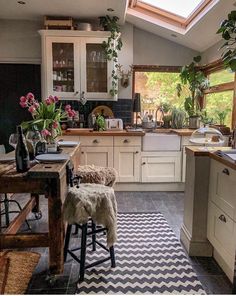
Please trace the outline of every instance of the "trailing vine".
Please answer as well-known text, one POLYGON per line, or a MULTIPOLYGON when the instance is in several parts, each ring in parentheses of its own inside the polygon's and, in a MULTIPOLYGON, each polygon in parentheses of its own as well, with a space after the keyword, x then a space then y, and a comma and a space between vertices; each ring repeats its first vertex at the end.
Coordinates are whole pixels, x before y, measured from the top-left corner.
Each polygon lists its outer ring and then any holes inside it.
MULTIPOLYGON (((118 51, 120 51, 123 45, 121 38, 120 25, 119 27, 118 22, 119 18, 116 16, 111 17, 108 15, 100 17, 99 16, 100 21, 100 25, 103 26, 104 30, 106 31, 110 31, 111 33, 110 37, 108 37, 107 41, 103 41, 103 47, 105 52, 105 56, 108 61, 113 61, 116 69, 118 66, 118 51)), ((115 70, 113 68, 112 72, 111 77, 112 75, 112 80, 110 92, 111 95, 114 96, 118 94, 118 76, 115 70)))

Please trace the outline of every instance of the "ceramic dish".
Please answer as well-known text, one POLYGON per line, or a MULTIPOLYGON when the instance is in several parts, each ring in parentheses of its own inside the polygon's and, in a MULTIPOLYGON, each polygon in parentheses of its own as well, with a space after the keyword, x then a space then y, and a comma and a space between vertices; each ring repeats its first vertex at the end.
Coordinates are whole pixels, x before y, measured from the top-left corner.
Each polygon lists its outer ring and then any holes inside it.
POLYGON ((78 145, 80 143, 77 141, 68 141, 60 140, 62 141, 58 141, 58 145, 61 147, 73 147, 78 145))
POLYGON ((40 154, 42 155, 38 155, 34 158, 38 161, 41 162, 63 162, 67 160, 68 160, 69 156, 66 154, 40 154))

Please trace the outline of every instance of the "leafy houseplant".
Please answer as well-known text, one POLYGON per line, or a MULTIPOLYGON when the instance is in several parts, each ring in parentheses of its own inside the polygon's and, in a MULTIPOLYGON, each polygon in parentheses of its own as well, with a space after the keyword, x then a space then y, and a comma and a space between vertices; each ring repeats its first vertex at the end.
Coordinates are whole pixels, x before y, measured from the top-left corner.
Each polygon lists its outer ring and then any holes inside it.
POLYGON ((225 120, 230 110, 231 109, 228 109, 224 110, 220 111, 222 110, 216 110, 217 119, 219 120, 219 124, 223 126, 225 125, 225 120))
POLYGON ((226 68, 230 68, 234 73, 236 70, 236 45, 235 47, 236 41, 236 11, 232 11, 228 14, 228 18, 222 21, 222 22, 219 29, 218 28, 217 34, 221 34, 222 38, 225 42, 224 43, 221 47, 221 49, 225 49, 224 50, 221 56, 223 61, 226 68))
MULTIPOLYGON (((115 65, 116 69, 118 66, 118 51, 120 51, 123 45, 121 38, 120 27, 118 24, 119 17, 115 16, 111 17, 108 15, 100 17, 99 16, 100 21, 100 25, 102 25, 104 29, 104 30, 109 31, 111 32, 111 36, 105 41, 103 43, 103 47, 105 51, 105 55, 107 60, 109 61, 113 61, 115 65)), ((112 87, 110 90, 110 94, 113 96, 117 95, 118 91, 118 76, 115 70, 113 70, 112 73, 112 87)))
POLYGON ((183 128, 186 118, 186 114, 185 111, 182 110, 178 108, 174 107, 172 110, 172 116, 171 123, 171 127, 175 129, 179 129, 183 128))
POLYGON ((183 86, 187 86, 188 89, 190 94, 189 96, 185 98, 185 101, 184 105, 185 109, 188 114, 189 118, 190 128, 196 128, 199 126, 193 126, 195 125, 191 123, 197 123, 196 118, 200 117, 199 116, 200 111, 199 98, 203 96, 203 91, 209 87, 209 82, 207 78, 205 77, 204 73, 197 68, 197 64, 201 61, 201 56, 197 56, 193 58, 193 62, 190 64, 182 67, 180 74, 180 77, 182 85, 180 84, 177 85, 177 94, 180 98, 180 96, 183 89, 183 86), (195 118, 192 120, 190 119, 195 118))
POLYGON ((72 111, 70 104, 66 106, 64 112, 61 108, 61 106, 57 107, 58 99, 56 96, 50 96, 46 99, 41 102, 37 101, 32 93, 29 93, 25 96, 21 96, 19 105, 23 108, 28 108, 28 111, 32 114, 33 120, 21 123, 21 125, 24 130, 38 130, 47 143, 54 143, 57 136, 61 134, 61 130, 60 121, 68 117, 74 117, 76 113, 73 109, 72 111))

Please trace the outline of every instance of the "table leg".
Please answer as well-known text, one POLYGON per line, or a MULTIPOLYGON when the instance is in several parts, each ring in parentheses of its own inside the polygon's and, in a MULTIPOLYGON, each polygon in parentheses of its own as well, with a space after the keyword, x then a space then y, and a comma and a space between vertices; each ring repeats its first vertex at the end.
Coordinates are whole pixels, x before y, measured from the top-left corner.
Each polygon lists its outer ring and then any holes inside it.
POLYGON ((63 272, 64 264, 63 256, 64 242, 64 227, 62 211, 61 188, 61 180, 57 179, 51 179, 49 183, 48 202, 48 210, 49 232, 49 267, 51 274, 59 274, 63 272))

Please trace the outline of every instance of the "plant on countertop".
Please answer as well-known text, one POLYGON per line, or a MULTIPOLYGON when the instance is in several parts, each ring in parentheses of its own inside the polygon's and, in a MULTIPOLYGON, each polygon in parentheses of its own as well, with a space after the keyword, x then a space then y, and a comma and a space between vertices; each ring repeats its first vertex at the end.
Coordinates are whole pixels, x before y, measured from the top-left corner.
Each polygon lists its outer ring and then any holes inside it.
POLYGON ((172 110, 172 116, 171 123, 171 127, 175 129, 179 129, 183 128, 186 120, 186 115, 185 111, 179 108, 174 107, 172 110))
POLYGON ((203 109, 200 114, 201 122, 205 125, 213 124, 213 118, 211 117, 207 114, 207 110, 203 109))
POLYGON ((105 127, 106 123, 105 125, 105 120, 104 116, 100 115, 99 114, 96 118, 95 124, 94 126, 94 130, 103 131, 105 130, 105 127))
POLYGON ((209 87, 209 82, 208 80, 202 71, 197 68, 198 64, 201 60, 201 56, 197 56, 193 58, 193 62, 190 64, 182 67, 180 74, 180 78, 182 83, 177 85, 177 95, 180 96, 183 89, 183 86, 187 86, 188 90, 189 90, 190 94, 189 96, 185 98, 185 102, 184 105, 185 109, 189 116, 190 117, 199 116, 200 111, 199 98, 203 96, 203 91, 209 87))
MULTIPOLYGON (((109 61, 113 61, 116 69, 118 66, 118 51, 120 51, 123 45, 121 38, 120 25, 119 27, 118 22, 119 18, 116 16, 110 17, 109 15, 103 16, 99 17, 100 21, 100 25, 102 25, 105 31, 110 31, 112 36, 108 37, 107 41, 103 41, 103 47, 105 51, 105 55, 107 60, 109 61)), ((112 75, 112 88, 110 89, 110 93, 113 97, 114 96, 118 94, 118 76, 115 70, 113 68, 112 75)))
POLYGON ((225 125, 225 120, 227 116, 230 111, 230 109, 226 109, 224 110, 218 110, 214 111, 216 112, 217 119, 219 120, 219 124, 221 125, 225 125))
POLYGON ((29 93, 25 96, 21 96, 19 105, 23 108, 28 108, 28 111, 32 114, 33 120, 21 123, 21 125, 24 130, 38 130, 41 134, 44 139, 49 143, 53 143, 56 137, 61 134, 61 130, 60 121, 69 117, 74 117, 77 113, 71 108, 70 104, 65 107, 65 111, 62 110, 61 106, 57 107, 58 99, 56 96, 50 96, 41 102, 37 101, 32 93, 29 93))
POLYGON ((221 34, 222 35, 222 39, 226 42, 222 45, 220 49, 224 49, 224 50, 221 56, 223 61, 226 68, 230 68, 234 73, 236 70, 236 45, 235 47, 236 41, 236 11, 232 11, 228 14, 228 18, 222 21, 222 22, 219 29, 218 28, 217 34, 221 34))

